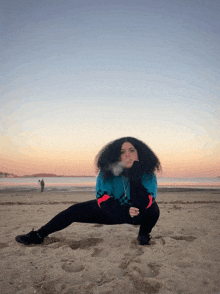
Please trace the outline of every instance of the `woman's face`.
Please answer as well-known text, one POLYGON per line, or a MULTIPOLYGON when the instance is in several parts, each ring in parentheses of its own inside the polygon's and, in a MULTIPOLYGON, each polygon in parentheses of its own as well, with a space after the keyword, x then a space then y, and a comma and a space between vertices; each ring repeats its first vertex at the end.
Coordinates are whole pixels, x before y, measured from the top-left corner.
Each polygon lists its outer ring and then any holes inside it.
POLYGON ((124 142, 121 148, 121 161, 126 163, 126 168, 131 168, 132 166, 134 161, 138 161, 138 155, 137 151, 133 145, 129 142, 124 142))

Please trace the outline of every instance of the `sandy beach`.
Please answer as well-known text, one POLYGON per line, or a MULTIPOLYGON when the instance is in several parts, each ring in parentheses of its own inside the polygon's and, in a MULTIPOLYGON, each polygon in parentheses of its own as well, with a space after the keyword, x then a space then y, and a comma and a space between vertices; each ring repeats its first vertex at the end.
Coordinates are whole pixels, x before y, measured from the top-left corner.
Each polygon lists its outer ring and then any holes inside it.
POLYGON ((38 229, 56 214, 75 203, 94 199, 94 192, 64 192, 60 193, 28 191, 0 190, 1 228, 0 250, 1 254, 0 289, 0 294, 30 294, 34 293, 45 294, 121 294, 140 294, 145 293, 174 294, 209 294, 220 293, 220 224, 219 220, 220 210, 220 189, 203 189, 159 188, 157 200, 161 213, 160 219, 152 232, 151 246, 140 246, 137 242, 138 227, 125 224, 113 226, 75 223, 63 230, 55 233, 46 238, 43 244, 27 246, 17 243, 14 239, 16 235, 29 232, 33 228, 38 229))

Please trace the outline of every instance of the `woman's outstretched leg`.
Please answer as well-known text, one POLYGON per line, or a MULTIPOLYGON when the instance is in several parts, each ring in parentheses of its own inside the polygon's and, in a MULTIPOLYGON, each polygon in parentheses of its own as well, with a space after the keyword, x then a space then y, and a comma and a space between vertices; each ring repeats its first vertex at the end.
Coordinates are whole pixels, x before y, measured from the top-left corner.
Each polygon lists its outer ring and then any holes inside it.
POLYGON ((96 200, 91 200, 91 201, 75 204, 70 207, 67 209, 61 212, 52 219, 45 225, 38 230, 39 235, 43 237, 45 237, 52 233, 63 229, 67 227, 74 222, 91 223, 98 223, 100 224, 111 223, 111 220, 106 220, 104 215, 98 205, 96 200))
POLYGON ((32 231, 24 235, 20 235, 15 238, 17 242, 27 245, 34 244, 38 244, 42 243, 45 237, 54 232, 59 231, 67 227, 74 222, 90 223, 109 224, 113 224, 115 220, 107 219, 98 206, 96 200, 91 200, 91 201, 75 204, 63 211, 58 214, 53 218, 49 222, 43 226, 37 231, 32 231))

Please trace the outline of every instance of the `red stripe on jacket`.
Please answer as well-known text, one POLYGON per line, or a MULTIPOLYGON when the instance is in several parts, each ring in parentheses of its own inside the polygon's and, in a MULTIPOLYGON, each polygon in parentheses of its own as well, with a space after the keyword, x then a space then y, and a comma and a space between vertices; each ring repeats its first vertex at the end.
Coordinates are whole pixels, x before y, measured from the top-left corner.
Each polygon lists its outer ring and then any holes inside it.
POLYGON ((104 195, 96 201, 98 201, 98 205, 100 208, 100 204, 105 201, 107 201, 110 197, 110 196, 106 194, 107 195, 104 195))
POLYGON ((149 199, 149 203, 147 207, 145 208, 148 209, 152 204, 152 196, 150 195, 148 195, 149 199))

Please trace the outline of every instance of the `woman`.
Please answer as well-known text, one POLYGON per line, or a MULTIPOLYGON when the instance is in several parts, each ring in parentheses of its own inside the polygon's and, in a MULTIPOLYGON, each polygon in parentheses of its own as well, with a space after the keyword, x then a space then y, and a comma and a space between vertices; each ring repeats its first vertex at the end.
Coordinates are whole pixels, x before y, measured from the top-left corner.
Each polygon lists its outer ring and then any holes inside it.
POLYGON ((32 231, 25 235, 18 235, 15 240, 26 245, 42 243, 45 237, 54 232, 61 230, 65 228, 74 222, 108 224, 108 225, 128 223, 134 225, 140 225, 138 240, 140 245, 149 245, 150 237, 150 232, 155 225, 159 217, 159 209, 155 200, 157 192, 157 181, 154 172, 160 169, 160 163, 157 157, 147 145, 137 139, 130 137, 124 137, 109 143, 102 149, 96 157, 96 165, 99 172, 96 184, 96 197, 97 199, 73 205, 60 213, 37 231, 32 231))

